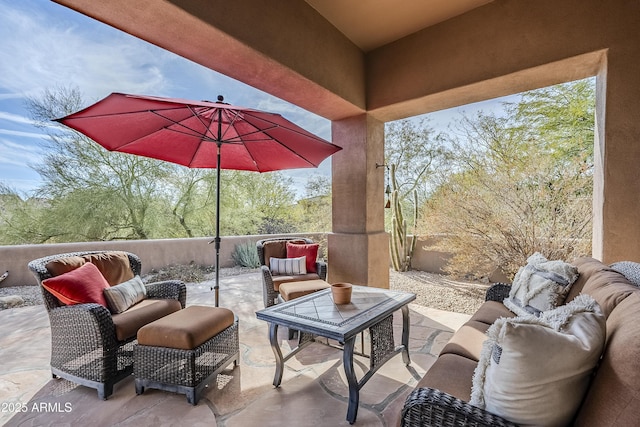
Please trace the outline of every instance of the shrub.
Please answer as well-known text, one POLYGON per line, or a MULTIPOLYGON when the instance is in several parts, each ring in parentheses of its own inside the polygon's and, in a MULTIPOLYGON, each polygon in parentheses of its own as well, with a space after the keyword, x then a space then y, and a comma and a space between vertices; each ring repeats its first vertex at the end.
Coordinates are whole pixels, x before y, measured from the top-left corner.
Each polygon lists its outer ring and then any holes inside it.
POLYGON ((252 268, 256 268, 260 266, 260 262, 258 256, 255 242, 246 242, 236 245, 234 250, 232 254, 232 258, 236 263, 238 265, 245 267, 252 268))

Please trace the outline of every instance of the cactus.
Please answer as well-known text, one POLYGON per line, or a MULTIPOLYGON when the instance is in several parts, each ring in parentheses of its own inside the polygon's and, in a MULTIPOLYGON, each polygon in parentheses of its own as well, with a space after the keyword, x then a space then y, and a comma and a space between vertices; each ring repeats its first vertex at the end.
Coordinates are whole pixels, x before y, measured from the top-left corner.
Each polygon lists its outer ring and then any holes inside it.
POLYGON ((391 201, 392 218, 391 221, 391 234, 389 242, 392 266, 395 271, 407 271, 410 267, 412 258, 416 245, 415 227, 416 227, 418 215, 418 198, 416 189, 413 192, 414 201, 413 206, 413 232, 410 236, 407 231, 408 227, 407 221, 404 217, 400 200, 398 194, 398 185, 395 174, 396 164, 391 164, 391 182, 392 186, 391 201))

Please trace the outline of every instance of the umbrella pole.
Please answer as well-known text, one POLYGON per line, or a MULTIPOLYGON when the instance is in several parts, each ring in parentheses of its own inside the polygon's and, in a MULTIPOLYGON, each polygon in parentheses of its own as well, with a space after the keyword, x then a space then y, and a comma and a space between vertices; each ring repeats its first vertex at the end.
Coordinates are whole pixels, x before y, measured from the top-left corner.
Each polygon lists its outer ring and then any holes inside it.
POLYGON ((221 143, 217 142, 217 159, 216 170, 217 174, 216 195, 216 225, 215 248, 216 253, 215 276, 215 284, 214 288, 215 298, 215 307, 219 307, 219 266, 220 236, 220 192, 221 170, 220 166, 221 152, 221 143))

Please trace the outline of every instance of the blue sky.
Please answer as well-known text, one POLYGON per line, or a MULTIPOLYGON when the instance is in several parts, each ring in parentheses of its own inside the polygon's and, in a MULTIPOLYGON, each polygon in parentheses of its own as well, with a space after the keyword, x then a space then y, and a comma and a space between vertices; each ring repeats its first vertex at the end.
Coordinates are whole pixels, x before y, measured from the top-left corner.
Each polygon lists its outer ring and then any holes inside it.
MULTIPOLYGON (((43 134, 31 124, 25 105, 27 97, 38 97, 46 89, 54 90, 58 87, 78 87, 88 105, 114 92, 118 92, 192 99, 215 99, 218 94, 224 95, 226 101, 236 105, 276 112, 325 139, 331 140, 329 121, 270 95, 194 63, 50 1, 38 0, 0 0, 0 130, 0 183, 27 194, 39 185, 40 176, 28 166, 38 161, 42 155, 43 134)), ((460 111, 497 110, 501 105, 500 100, 493 100, 428 115, 431 125, 437 130, 445 127, 453 118, 460 117, 460 111)), ((300 194, 309 175, 315 173, 330 175, 330 160, 326 160, 318 169, 302 169, 285 172, 292 178, 300 194)))

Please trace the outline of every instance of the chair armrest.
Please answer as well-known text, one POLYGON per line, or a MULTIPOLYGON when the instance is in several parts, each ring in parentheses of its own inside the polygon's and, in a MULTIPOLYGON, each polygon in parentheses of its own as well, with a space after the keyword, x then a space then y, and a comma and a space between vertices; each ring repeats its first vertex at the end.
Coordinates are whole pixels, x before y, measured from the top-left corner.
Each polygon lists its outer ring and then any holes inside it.
POLYGON ((111 314, 107 308, 101 305, 93 303, 59 306, 48 311, 51 326, 52 342, 52 364, 54 364, 54 359, 72 357, 89 353, 95 349, 102 348, 106 351, 117 347, 117 340, 111 314))
POLYGON ((442 391, 430 388, 419 388, 412 391, 407 398, 402 411, 401 426, 406 427, 431 426, 460 426, 487 427, 504 426, 517 427, 517 425, 501 417, 474 406, 442 391))
POLYGON ((326 262, 322 261, 317 261, 316 264, 316 271, 320 278, 321 279, 326 281, 327 275, 327 270, 328 268, 326 262))
POLYGON ((147 290, 147 297, 151 299, 173 299, 178 300, 184 309, 186 305, 186 286, 183 281, 175 280, 168 280, 166 281, 154 282, 145 285, 147 290))
POLYGON ((273 279, 269 267, 263 264, 261 267, 263 290, 263 299, 265 308, 274 305, 276 299, 279 294, 274 288, 273 279))
POLYGON ((485 298, 485 301, 493 301, 502 302, 506 298, 507 298, 511 289, 511 285, 503 283, 495 283, 489 288, 487 290, 485 298))

